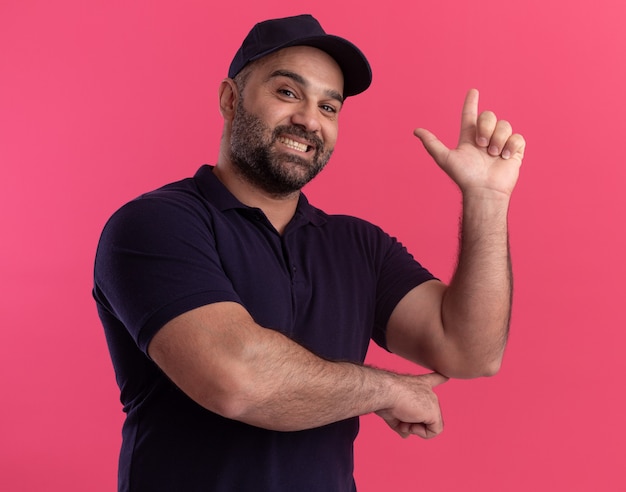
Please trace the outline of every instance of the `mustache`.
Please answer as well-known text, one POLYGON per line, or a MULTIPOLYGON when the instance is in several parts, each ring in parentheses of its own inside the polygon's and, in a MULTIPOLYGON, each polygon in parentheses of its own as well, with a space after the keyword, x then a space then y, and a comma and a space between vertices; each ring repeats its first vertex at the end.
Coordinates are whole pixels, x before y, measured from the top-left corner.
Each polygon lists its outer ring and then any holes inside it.
POLYGON ((313 132, 309 132, 298 126, 292 125, 283 125, 275 128, 273 132, 272 137, 274 142, 280 135, 287 134, 293 135, 297 137, 301 138, 305 140, 316 149, 317 153, 323 150, 324 146, 323 142, 319 136, 313 132))

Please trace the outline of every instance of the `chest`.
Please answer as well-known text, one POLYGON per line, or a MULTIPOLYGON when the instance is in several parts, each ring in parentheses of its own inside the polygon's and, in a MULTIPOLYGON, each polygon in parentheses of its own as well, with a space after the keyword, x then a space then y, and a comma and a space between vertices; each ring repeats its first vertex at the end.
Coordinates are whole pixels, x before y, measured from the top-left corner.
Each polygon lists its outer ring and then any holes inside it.
POLYGON ((313 226, 301 228, 282 237, 260 224, 235 229, 229 229, 216 233, 216 241, 225 272, 245 307, 262 326, 280 331, 321 356, 333 359, 363 360, 371 337, 375 315, 377 266, 369 250, 356 235, 344 234, 335 238, 332 231, 313 226))

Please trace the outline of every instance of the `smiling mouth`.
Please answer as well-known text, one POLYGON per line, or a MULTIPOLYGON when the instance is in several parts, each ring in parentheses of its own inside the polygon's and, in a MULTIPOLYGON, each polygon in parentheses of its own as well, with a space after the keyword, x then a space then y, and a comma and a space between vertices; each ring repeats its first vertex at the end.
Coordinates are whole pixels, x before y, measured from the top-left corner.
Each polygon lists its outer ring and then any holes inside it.
POLYGON ((308 152, 312 147, 308 145, 296 141, 286 137, 279 137, 277 140, 281 143, 290 148, 302 152, 308 152))

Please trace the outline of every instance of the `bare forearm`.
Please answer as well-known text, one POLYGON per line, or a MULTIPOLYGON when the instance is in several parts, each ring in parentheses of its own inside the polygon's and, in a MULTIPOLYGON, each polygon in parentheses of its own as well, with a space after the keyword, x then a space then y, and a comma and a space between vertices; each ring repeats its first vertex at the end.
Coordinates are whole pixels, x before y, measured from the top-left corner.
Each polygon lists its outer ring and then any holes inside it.
POLYGON ((511 310, 512 284, 511 264, 508 243, 507 216, 509 197, 498 193, 473 194, 464 195, 459 258, 456 271, 443 299, 442 316, 446 337, 452 341, 464 355, 466 367, 479 373, 492 374, 498 370, 507 337, 511 310))
POLYGON ((442 431, 443 423, 437 397, 432 389, 448 379, 437 373, 421 375, 402 375, 352 363, 332 362, 321 359, 276 332, 268 331, 266 340, 252 348, 259 360, 248 360, 248 368, 259 366, 260 370, 250 374, 248 389, 241 393, 249 398, 242 411, 230 416, 251 424, 270 429, 286 431, 312 428, 367 413, 376 412, 396 432, 403 437, 414 434, 424 438, 432 438, 442 431))
MULTIPOLYGON (((357 364, 324 360, 278 332, 260 327, 240 305, 232 303, 217 303, 186 313, 171 321, 156 334, 149 348, 150 355, 161 368, 185 393, 202 406, 223 416, 261 427, 277 430, 300 430, 319 426, 351 417, 394 407, 398 401, 414 400, 425 392, 419 376, 403 376, 357 364)), ((423 410, 418 402, 410 409, 418 415, 423 410)), ((417 417, 406 421, 420 421, 417 417)))
POLYGON ((247 356, 237 362, 237 375, 233 374, 238 390, 232 393, 234 404, 231 408, 229 417, 262 427, 277 430, 298 430, 320 426, 347 418, 372 412, 391 406, 391 393, 393 374, 365 366, 343 362, 333 362, 322 359, 280 334, 271 330, 262 330, 258 339, 250 342, 247 356))

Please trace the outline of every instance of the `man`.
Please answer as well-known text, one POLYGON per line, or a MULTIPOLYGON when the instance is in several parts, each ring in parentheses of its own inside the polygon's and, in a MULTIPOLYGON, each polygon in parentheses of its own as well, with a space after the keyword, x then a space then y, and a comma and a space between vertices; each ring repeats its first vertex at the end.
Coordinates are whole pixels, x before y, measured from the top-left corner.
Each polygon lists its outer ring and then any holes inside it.
POLYGON ((121 208, 106 225, 96 255, 94 295, 107 337, 127 418, 124 426, 119 475, 119 490, 166 491, 354 491, 352 448, 360 415, 375 412, 400 436, 434 437, 444 426, 434 388, 451 377, 465 378, 492 375, 498 372, 506 342, 510 309, 511 281, 507 233, 507 209, 523 157, 524 139, 491 112, 477 113, 478 92, 469 90, 464 106, 458 148, 450 150, 425 129, 414 131, 440 167, 457 183, 463 194, 462 240, 458 266, 449 286, 434 278, 394 239, 367 222, 351 217, 328 215, 310 205, 299 190, 325 166, 336 142, 339 116, 345 98, 363 92, 371 83, 370 65, 359 49, 344 39, 326 34, 314 18, 306 15, 257 23, 244 41, 218 91, 224 125, 217 165, 201 167, 195 176, 144 195, 121 208), (433 370, 420 376, 396 374, 362 365, 370 338, 390 351, 433 370))

